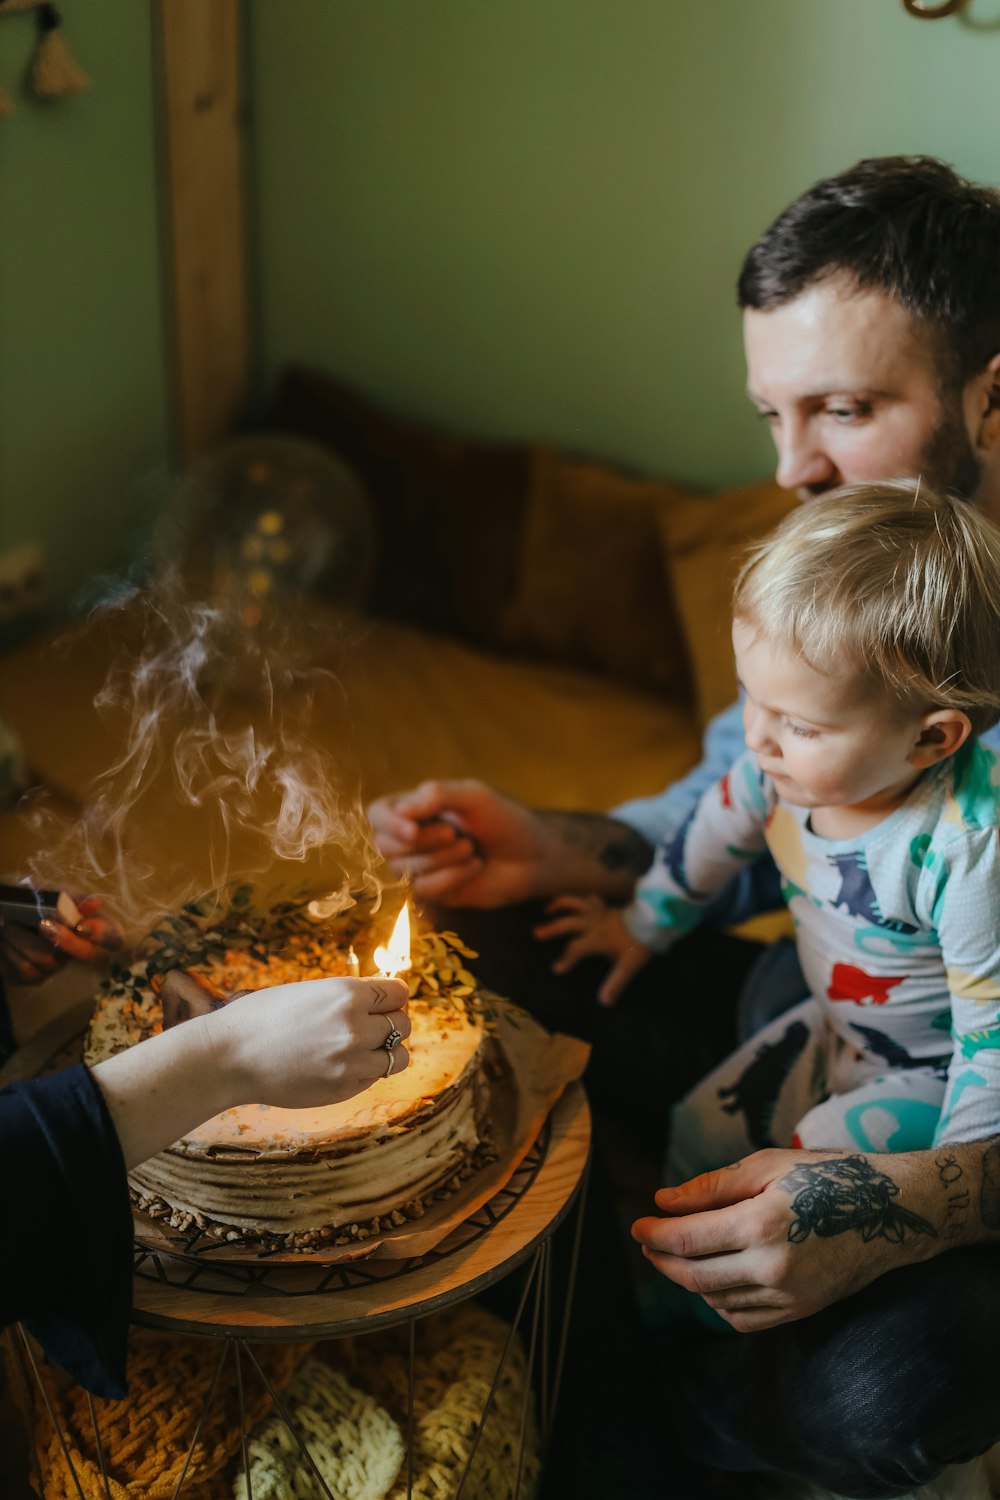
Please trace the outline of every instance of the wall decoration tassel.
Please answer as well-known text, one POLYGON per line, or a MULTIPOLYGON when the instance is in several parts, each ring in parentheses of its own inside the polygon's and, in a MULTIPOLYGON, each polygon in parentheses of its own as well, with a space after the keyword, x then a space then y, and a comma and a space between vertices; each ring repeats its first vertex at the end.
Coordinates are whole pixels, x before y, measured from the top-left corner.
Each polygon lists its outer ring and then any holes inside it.
POLYGON ((61 17, 54 4, 45 3, 39 7, 38 20, 41 36, 31 69, 30 82, 33 93, 40 98, 53 99, 70 97, 84 92, 92 87, 92 81, 80 68, 61 34, 61 17))

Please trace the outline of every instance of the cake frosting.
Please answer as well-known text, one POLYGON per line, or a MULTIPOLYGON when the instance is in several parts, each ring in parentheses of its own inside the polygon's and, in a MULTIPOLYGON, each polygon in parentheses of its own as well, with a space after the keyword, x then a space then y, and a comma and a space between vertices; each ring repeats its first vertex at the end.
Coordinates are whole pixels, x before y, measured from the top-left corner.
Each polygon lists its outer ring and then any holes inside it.
MULTIPOLYGON (((452 933, 415 935, 411 971, 409 1066, 348 1101, 323 1107, 292 1110, 256 1104, 230 1109, 204 1123, 128 1175, 136 1205, 180 1231, 263 1244, 266 1249, 312 1250, 364 1240, 422 1215, 428 1202, 449 1192, 489 1156, 486 1039, 473 977, 462 962, 470 953, 452 933)), ((180 967, 218 994, 353 971, 353 944, 364 949, 364 929, 311 924, 303 908, 285 907, 267 919, 244 913, 209 926, 191 912, 152 937, 147 954, 127 970, 118 965, 97 996, 84 1057, 90 1065, 163 1029, 163 975, 180 967)))

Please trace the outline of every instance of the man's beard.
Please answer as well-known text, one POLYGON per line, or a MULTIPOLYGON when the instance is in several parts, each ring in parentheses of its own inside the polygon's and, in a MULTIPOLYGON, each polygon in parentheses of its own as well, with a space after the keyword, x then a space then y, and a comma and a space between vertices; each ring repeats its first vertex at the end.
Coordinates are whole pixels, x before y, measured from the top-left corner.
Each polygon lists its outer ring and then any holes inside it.
MULTIPOLYGON (((936 489, 954 493, 963 498, 972 499, 978 489, 982 475, 982 466, 975 454, 966 430, 960 399, 944 395, 942 399, 942 415, 938 425, 927 441, 918 462, 916 473, 902 477, 920 478, 936 489)), ((834 483, 824 483, 813 486, 801 486, 797 492, 801 501, 817 498, 839 487, 834 483)))
POLYGON ((920 475, 937 489, 952 492, 966 499, 972 499, 978 489, 982 474, 982 466, 973 449, 965 425, 960 399, 944 397, 942 421, 926 444, 921 460, 920 475))

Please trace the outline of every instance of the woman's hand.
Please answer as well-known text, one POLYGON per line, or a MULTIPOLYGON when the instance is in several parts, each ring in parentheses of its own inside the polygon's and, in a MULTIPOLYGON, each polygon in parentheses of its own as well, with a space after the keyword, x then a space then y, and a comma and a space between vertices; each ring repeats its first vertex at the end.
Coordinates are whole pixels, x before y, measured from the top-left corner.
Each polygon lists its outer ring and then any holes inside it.
POLYGON ((534 936, 541 941, 563 937, 569 938, 561 958, 552 965, 553 972, 560 974, 568 972, 586 956, 603 956, 610 960, 611 967, 598 992, 598 1001, 605 1006, 613 1005, 635 975, 649 960, 651 952, 630 935, 619 911, 596 896, 565 895, 552 900, 545 909, 554 919, 535 927, 534 936))
POLYGON ((386 1076, 392 1059, 392 1076, 406 1068, 410 1057, 402 1040, 387 1052, 385 1043, 394 1029, 405 1039, 410 1033, 407 986, 401 980, 336 978, 305 981, 245 993, 211 1014, 198 1016, 96 1065, 92 1073, 105 1097, 129 1167, 137 1165, 224 1109, 252 1102, 296 1109, 346 1101, 386 1076))
POLYGON ((0 921, 0 977, 11 983, 28 985, 42 982, 54 973, 70 958, 80 961, 89 961, 98 957, 102 951, 116 951, 122 944, 122 935, 114 924, 101 915, 102 901, 97 897, 86 897, 75 902, 81 918, 72 927, 59 920, 44 918, 35 930, 11 920, 0 921))
POLYGON ((407 1068, 410 1054, 401 1040, 388 1053, 384 1044, 394 1029, 405 1039, 410 1035, 407 986, 403 980, 331 978, 298 982, 243 994, 203 1020, 218 1066, 233 1077, 237 1103, 255 1102, 290 1108, 330 1105, 350 1098, 386 1076, 391 1057, 393 1075, 407 1068))

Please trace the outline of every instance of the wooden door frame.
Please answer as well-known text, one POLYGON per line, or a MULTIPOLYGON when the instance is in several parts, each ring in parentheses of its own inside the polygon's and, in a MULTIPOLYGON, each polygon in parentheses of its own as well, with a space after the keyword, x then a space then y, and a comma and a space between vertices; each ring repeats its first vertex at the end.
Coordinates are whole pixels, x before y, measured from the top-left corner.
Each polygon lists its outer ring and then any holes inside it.
POLYGON ((164 238, 165 292, 175 457, 181 465, 187 462, 236 428, 246 413, 250 389, 252 340, 248 240, 247 121, 242 0, 154 0, 153 40, 164 238))

